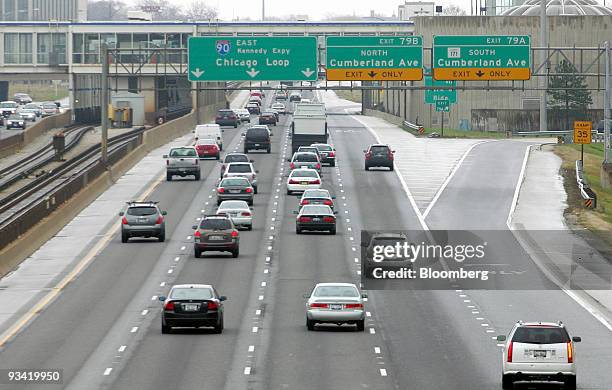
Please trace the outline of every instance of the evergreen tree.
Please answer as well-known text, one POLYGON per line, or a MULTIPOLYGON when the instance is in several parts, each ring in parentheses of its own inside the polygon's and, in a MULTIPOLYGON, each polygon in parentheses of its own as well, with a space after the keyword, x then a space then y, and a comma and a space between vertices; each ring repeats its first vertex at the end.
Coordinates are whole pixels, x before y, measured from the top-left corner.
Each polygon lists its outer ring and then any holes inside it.
POLYGON ((587 89, 586 76, 574 75, 577 71, 576 67, 564 58, 556 67, 556 73, 560 75, 551 76, 549 80, 549 90, 547 91, 550 96, 549 104, 554 108, 565 111, 566 130, 571 128, 569 123, 570 113, 586 115, 586 111, 588 107, 592 102, 591 92, 587 89))

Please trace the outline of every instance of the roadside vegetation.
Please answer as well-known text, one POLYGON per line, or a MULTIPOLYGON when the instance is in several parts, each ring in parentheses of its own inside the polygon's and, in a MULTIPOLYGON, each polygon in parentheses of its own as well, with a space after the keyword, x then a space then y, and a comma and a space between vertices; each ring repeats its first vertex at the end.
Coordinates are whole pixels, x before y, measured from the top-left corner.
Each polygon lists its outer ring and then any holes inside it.
MULTIPOLYGON (((443 138, 459 138, 480 139, 478 138, 497 139, 506 138, 506 132, 494 132, 478 131, 464 130, 450 129, 444 128, 443 133, 443 138)), ((425 128, 425 136, 435 132, 436 133, 442 135, 442 129, 438 128, 425 128)))
POLYGON ((361 104, 362 100, 362 95, 361 90, 337 90, 339 91, 335 91, 335 92, 339 98, 347 100, 361 104))

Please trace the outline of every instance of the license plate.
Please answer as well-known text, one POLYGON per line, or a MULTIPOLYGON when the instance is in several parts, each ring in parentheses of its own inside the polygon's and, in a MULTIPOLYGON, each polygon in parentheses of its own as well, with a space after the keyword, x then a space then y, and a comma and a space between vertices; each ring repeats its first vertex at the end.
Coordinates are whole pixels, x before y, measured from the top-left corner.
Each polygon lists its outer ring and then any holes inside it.
POLYGON ((180 173, 181 172, 185 172, 187 170, 184 168, 179 168, 180 173))
POLYGON ((261 145, 257 143, 255 144, 253 145, 255 146, 259 146, 261 145))
POLYGON ((183 305, 184 311, 198 311, 200 305, 198 304, 185 304, 183 305))
POLYGON ((310 183, 306 181, 305 182, 301 182, 301 185, 307 185, 310 183))
POLYGON ((222 236, 209 236, 209 240, 222 240, 225 238, 222 236))
POLYGON ((240 190, 229 190, 229 192, 235 194, 236 193, 240 193, 240 190))
POLYGON ((316 222, 320 222, 321 220, 321 218, 313 218, 313 221, 316 222))
POLYGON ((331 311, 332 310, 340 310, 342 309, 342 305, 340 304, 331 304, 329 306, 331 311))
POLYGON ((545 358, 546 356, 546 351, 544 350, 534 350, 533 353, 535 358, 545 358))

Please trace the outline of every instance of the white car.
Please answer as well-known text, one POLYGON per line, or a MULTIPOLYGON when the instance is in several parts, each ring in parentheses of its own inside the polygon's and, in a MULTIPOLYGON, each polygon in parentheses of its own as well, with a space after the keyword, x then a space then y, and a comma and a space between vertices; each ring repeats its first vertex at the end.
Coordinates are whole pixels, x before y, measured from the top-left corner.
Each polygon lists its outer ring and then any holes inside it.
POLYGON ((28 121, 32 121, 32 122, 36 121, 36 112, 32 110, 26 109, 21 109, 18 114, 25 120, 28 121))
POLYGON ((361 294, 356 286, 351 283, 318 283, 309 295, 305 296, 308 299, 306 303, 306 324, 308 330, 314 330, 315 324, 323 324, 327 323, 340 325, 345 324, 356 324, 356 331, 364 331, 365 327, 365 313, 364 309, 363 298, 367 298, 367 294, 361 294))
POLYGON ((281 114, 286 114, 286 108, 285 104, 276 102, 278 103, 271 104, 271 109, 278 111, 281 114))
POLYGON ((318 172, 313 169, 299 168, 301 169, 295 169, 289 174, 286 186, 288 196, 296 192, 303 192, 309 189, 321 189, 321 179, 318 172))
POLYGON ((234 109, 234 112, 238 115, 241 122, 250 122, 250 113, 247 109, 243 108, 239 109, 234 109))
POLYGON ((248 230, 252 230, 252 208, 249 207, 246 201, 240 200, 226 200, 221 202, 221 203, 217 209, 217 214, 226 214, 232 221, 236 227, 244 227, 248 230))
POLYGON ((246 177, 250 182, 256 195, 258 192, 257 186, 258 182, 257 179, 257 175, 258 171, 254 167, 252 163, 248 162, 236 162, 228 164, 223 175, 224 178, 231 177, 246 177))
POLYGON ((563 323, 541 322, 524 322, 520 321, 515 324, 508 337, 504 335, 497 336, 497 340, 501 342, 505 341, 502 357, 502 389, 513 389, 514 382, 537 381, 563 382, 565 389, 576 390, 576 373, 574 344, 581 341, 580 337, 570 337, 563 323))

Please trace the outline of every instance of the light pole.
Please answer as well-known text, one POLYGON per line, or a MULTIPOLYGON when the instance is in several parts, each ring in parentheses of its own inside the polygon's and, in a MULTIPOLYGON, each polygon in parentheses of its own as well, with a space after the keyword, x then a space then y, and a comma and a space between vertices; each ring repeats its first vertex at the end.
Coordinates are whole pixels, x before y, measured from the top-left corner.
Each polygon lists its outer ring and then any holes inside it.
MULTIPOLYGON (((544 49, 548 46, 547 41, 547 27, 546 10, 547 0, 541 0, 540 29, 540 44, 541 48, 540 53, 540 58, 541 64, 540 68, 543 72, 545 68, 544 64, 547 60, 547 50, 544 49)), ((540 107, 540 122, 539 131, 547 131, 547 90, 548 82, 547 75, 540 77, 539 82, 541 88, 540 107)))

